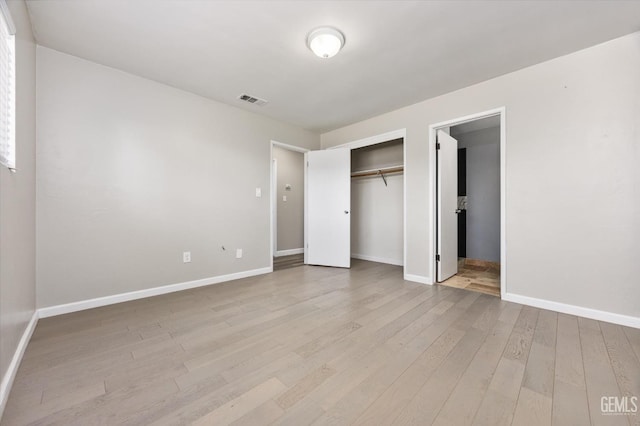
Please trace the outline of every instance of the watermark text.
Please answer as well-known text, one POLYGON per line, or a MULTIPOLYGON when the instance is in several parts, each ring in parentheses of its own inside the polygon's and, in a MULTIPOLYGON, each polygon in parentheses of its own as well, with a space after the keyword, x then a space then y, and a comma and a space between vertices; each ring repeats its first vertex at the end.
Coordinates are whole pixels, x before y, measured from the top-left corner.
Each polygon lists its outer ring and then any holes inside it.
POLYGON ((638 411, 638 396, 602 396, 600 404, 601 413, 604 415, 636 415, 638 411))

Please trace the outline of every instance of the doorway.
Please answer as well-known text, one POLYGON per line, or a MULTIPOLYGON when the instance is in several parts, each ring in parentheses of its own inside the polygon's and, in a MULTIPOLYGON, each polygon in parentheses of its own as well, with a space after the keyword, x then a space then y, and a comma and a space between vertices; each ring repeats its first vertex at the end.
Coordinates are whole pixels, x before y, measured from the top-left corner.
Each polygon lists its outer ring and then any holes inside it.
POLYGON ((351 257, 356 259, 403 266, 404 180, 404 138, 400 138, 351 150, 351 257))
POLYGON ((434 209, 435 261, 434 268, 435 282, 442 285, 472 290, 501 297, 506 291, 506 257, 504 227, 505 219, 505 176, 504 151, 505 145, 504 108, 494 110, 430 126, 434 157, 434 209))
POLYGON ((400 129, 328 148, 328 151, 348 151, 350 160, 348 167, 350 179, 350 214, 349 233, 347 257, 367 261, 396 265, 402 267, 404 276, 409 278, 404 272, 406 261, 406 191, 404 169, 406 157, 406 129, 400 129))
POLYGON ((308 150, 274 141, 271 141, 271 211, 272 215, 271 236, 272 267, 274 271, 296 267, 304 265, 304 192, 305 188, 304 173, 304 154, 308 150))

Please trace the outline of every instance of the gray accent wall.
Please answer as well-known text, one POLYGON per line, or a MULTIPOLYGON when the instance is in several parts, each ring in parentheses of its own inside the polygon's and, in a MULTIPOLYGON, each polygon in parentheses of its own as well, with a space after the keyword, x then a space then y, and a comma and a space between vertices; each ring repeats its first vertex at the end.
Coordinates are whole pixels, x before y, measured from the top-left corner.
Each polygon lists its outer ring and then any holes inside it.
POLYGON ((16 173, 11 173, 5 166, 0 166, 0 377, 4 380, 19 343, 35 310, 35 156, 36 128, 36 50, 29 19, 24 1, 10 1, 8 4, 16 29, 16 173))
POLYGON ((493 127, 486 129, 455 135, 459 148, 466 148, 467 164, 466 186, 467 190, 467 224, 466 228, 467 258, 485 260, 500 263, 500 127, 493 127))
POLYGON ((277 160, 277 251, 296 249, 302 249, 304 245, 304 153, 273 146, 273 158, 277 160), (285 195, 287 199, 284 202, 285 195))
POLYGON ((586 313, 596 310, 630 317, 637 323, 640 319, 640 261, 640 166, 638 119, 640 111, 640 32, 620 38, 446 94, 323 134, 322 146, 326 148, 406 128, 407 258, 404 272, 432 282, 434 277, 434 229, 432 156, 434 151, 429 142, 429 126, 505 106, 506 206, 506 293, 547 306, 573 306, 586 313))
POLYGON ((149 80, 43 47, 37 47, 37 82, 38 167, 37 176, 37 307, 46 307, 162 286, 269 268, 271 263, 270 208, 271 140, 312 149, 319 148, 319 136, 314 133, 149 80), (183 251, 191 251, 191 263, 183 263, 183 251), (243 248, 243 258, 236 259, 236 251, 243 248), (261 188, 262 196, 256 198, 256 188, 261 188))

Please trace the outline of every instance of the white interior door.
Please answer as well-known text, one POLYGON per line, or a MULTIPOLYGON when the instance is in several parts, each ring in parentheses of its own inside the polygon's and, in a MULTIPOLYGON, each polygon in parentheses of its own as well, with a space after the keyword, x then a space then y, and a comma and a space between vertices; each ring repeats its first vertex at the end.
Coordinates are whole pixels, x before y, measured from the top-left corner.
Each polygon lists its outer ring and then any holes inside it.
POLYGON ((307 162, 306 175, 305 206, 305 237, 306 241, 305 264, 350 268, 350 178, 351 168, 350 149, 335 149, 333 150, 313 151, 305 153, 305 160, 307 162))
POLYGON ((457 140, 441 130, 437 130, 437 177, 438 181, 437 190, 438 215, 437 228, 437 254, 439 255, 437 263, 437 281, 441 282, 456 274, 458 265, 458 241, 457 196, 458 190, 457 175, 457 140))

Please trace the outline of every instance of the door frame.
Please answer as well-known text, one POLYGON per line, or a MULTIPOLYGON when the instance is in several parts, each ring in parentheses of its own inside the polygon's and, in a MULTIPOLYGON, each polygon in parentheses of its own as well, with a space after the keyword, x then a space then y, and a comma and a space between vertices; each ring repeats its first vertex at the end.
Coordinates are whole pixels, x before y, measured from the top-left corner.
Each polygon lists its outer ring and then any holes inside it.
MULTIPOLYGON (((311 151, 308 149, 272 140, 270 142, 270 227, 270 250, 271 254, 270 259, 270 267, 273 272, 273 260, 276 253, 277 233, 277 175, 277 165, 273 156, 273 147, 276 146, 288 150, 305 154, 304 153, 311 151)), ((306 168, 303 164, 304 170, 304 187, 306 192, 306 168)), ((303 248, 306 247, 306 229, 304 229, 305 244, 303 248)))
POLYGON ((473 121, 494 116, 500 116, 500 234, 500 279, 501 299, 507 294, 507 256, 506 233, 506 119, 506 110, 505 106, 429 125, 429 166, 430 170, 429 177, 431 181, 430 187, 431 195, 429 199, 432 222, 432 240, 430 258, 428 262, 432 265, 433 277, 432 284, 437 283, 437 264, 436 260, 437 248, 437 192, 436 135, 438 130, 473 121))
POLYGON ((407 170, 406 157, 407 142, 406 133, 406 128, 402 128, 384 133, 342 144, 326 148, 327 149, 337 149, 346 148, 351 150, 368 146, 376 145, 382 143, 401 138, 403 139, 403 165, 404 169, 403 176, 403 266, 403 276, 405 280, 415 280, 411 277, 407 277, 406 271, 407 249, 407 212, 406 203, 407 199, 406 192, 406 176, 407 170))

